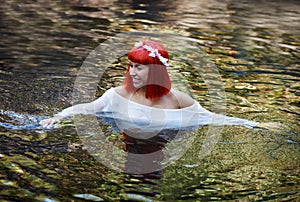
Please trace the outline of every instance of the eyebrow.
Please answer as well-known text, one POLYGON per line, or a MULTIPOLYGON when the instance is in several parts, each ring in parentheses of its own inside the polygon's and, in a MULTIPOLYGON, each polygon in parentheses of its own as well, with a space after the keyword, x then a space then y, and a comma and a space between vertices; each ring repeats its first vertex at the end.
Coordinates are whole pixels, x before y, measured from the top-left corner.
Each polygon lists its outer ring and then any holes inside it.
MULTIPOLYGON (((135 65, 136 67, 143 66, 141 64, 137 63, 135 65)), ((131 65, 134 63, 130 62, 131 65)))

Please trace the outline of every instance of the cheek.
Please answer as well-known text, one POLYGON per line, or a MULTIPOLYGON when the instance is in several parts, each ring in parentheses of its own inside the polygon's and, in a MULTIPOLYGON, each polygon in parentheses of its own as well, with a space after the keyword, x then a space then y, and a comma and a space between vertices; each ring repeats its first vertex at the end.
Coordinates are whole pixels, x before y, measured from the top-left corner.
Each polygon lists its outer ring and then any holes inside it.
POLYGON ((147 80, 148 76, 148 71, 145 71, 143 74, 144 81, 145 80, 147 80))

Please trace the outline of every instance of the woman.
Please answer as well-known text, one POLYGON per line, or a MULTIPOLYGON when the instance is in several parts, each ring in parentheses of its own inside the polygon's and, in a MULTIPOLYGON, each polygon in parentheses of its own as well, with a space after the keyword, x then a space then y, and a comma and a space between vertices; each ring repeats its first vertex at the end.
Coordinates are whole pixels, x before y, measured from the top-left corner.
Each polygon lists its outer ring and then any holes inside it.
MULTIPOLYGON (((167 51, 163 45, 157 42, 151 41, 144 41, 136 44, 134 48, 129 52, 128 57, 130 63, 126 73, 124 84, 125 85, 109 89, 101 97, 94 101, 89 103, 80 104, 67 108, 53 117, 41 121, 40 123, 43 127, 48 128, 52 126, 63 118, 77 114, 93 114, 97 112, 119 112, 118 119, 131 120, 148 121, 148 129, 155 127, 159 124, 163 123, 163 127, 181 127, 212 124, 219 125, 240 125, 251 128, 256 127, 271 129, 279 125, 275 123, 260 123, 243 119, 214 114, 200 106, 200 104, 188 95, 172 88, 170 78, 167 71, 169 56, 167 51), (179 112, 182 116, 177 116, 179 112)), ((142 129, 146 129, 147 127, 142 127, 142 129)))

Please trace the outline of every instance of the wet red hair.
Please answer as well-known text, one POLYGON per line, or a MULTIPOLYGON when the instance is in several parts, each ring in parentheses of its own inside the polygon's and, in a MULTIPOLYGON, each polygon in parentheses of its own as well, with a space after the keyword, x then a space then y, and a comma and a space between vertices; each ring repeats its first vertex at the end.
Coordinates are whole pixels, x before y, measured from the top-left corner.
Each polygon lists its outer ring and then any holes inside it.
MULTIPOLYGON (((171 88, 171 81, 169 75, 167 71, 167 67, 163 65, 157 57, 153 57, 149 56, 150 52, 143 48, 143 45, 147 45, 153 48, 158 50, 159 54, 165 58, 169 59, 169 55, 165 47, 161 43, 153 41, 142 41, 142 45, 132 48, 128 55, 128 59, 132 62, 149 66, 149 71, 147 83, 145 87, 145 97, 148 99, 156 99, 168 94, 171 88)), ((127 69, 124 84, 125 89, 129 92, 133 92, 137 90, 133 85, 131 76, 130 75, 130 64, 127 69)))

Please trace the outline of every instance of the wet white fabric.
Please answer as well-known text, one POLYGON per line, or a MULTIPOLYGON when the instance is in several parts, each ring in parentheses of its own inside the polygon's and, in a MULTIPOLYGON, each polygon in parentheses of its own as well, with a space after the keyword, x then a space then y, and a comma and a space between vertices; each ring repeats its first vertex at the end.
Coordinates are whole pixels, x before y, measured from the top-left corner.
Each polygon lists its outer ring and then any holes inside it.
POLYGON ((223 125, 240 125, 248 128, 252 128, 256 126, 258 122, 251 121, 244 119, 217 114, 211 112, 202 107, 196 100, 192 106, 180 109, 163 109, 147 106, 128 100, 117 93, 114 88, 111 88, 102 95, 101 97, 90 103, 76 105, 68 108, 57 114, 64 117, 80 114, 95 114, 101 112, 110 112, 110 116, 115 119, 117 124, 120 129, 133 128, 139 128, 145 131, 156 129, 154 130, 173 128, 177 128, 208 125, 210 124, 220 126, 223 125))

